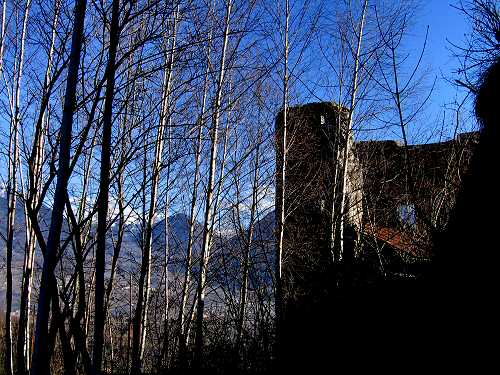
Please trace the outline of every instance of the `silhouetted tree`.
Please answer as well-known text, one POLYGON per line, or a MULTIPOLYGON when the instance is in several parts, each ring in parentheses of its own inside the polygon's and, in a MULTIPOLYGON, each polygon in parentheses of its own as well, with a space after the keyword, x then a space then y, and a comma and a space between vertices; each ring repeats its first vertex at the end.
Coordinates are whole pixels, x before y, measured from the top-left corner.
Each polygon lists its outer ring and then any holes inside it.
POLYGON ((78 80, 78 75, 87 1, 79 0, 75 5, 70 58, 69 62, 63 113, 61 124, 61 135, 59 155, 59 167, 49 234, 45 250, 37 313, 32 374, 49 374, 50 358, 48 352, 53 344, 48 338, 48 323, 51 298, 55 299, 59 298, 54 293, 54 286, 55 282, 54 271, 60 245, 60 238, 63 221, 63 213, 67 194, 70 166, 70 154, 73 119, 76 103, 76 91, 78 80))

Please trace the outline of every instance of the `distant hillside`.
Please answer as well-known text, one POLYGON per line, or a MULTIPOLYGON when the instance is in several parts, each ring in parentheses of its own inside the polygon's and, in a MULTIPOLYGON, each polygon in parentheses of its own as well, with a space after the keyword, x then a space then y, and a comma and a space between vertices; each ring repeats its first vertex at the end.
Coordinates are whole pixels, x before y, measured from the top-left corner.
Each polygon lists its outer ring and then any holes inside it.
MULTIPOLYGON (((153 275, 161 275, 163 268, 165 241, 165 231, 168 230, 169 250, 169 272, 172 279, 178 282, 185 269, 185 258, 189 234, 189 217, 183 213, 178 213, 168 217, 168 229, 165 225, 165 219, 160 220, 155 223, 153 229, 153 275)), ((225 235, 220 233, 214 236, 211 261, 209 270, 211 283, 216 287, 225 283, 229 274, 233 280, 235 288, 241 277, 241 262, 244 244, 239 235, 227 231, 232 235, 225 235)), ((269 285, 271 281, 271 272, 274 262, 274 212, 271 212, 256 223, 251 250, 251 265, 250 280, 253 285, 269 285)), ((141 249, 141 224, 137 222, 126 226, 120 257, 118 262, 117 279, 118 284, 125 282, 125 275, 132 273, 138 278, 142 256, 141 249)), ((24 207, 22 203, 18 202, 16 211, 15 234, 12 269, 13 269, 13 310, 18 310, 24 256, 25 238, 25 226, 24 207)), ((5 278, 6 250, 5 240, 0 239, 0 308, 4 307, 6 282, 5 278)), ((198 269, 197 264, 201 247, 203 226, 196 222, 193 251, 194 277, 198 269)), ((5 197, 0 197, 0 233, 5 237, 7 222, 7 201, 5 197)), ((44 206, 41 211, 40 225, 43 232, 47 234, 51 211, 44 206)), ((113 240, 116 236, 117 227, 115 225, 109 233, 107 257, 111 259, 113 252, 113 240)), ((37 251, 35 263, 35 277, 40 274, 43 259, 41 253, 37 251)), ((160 281, 153 279, 152 283, 153 287, 160 281)), ((111 262, 106 262, 109 268, 111 262)))
MULTIPOLYGON (((14 233, 13 257, 12 261, 13 281, 13 299, 14 309, 16 309, 18 304, 21 279, 24 257, 24 249, 26 240, 25 225, 24 207, 23 203, 17 200, 14 233)), ((3 195, 0 199, 0 232, 2 236, 0 240, 0 308, 4 306, 5 302, 6 274, 6 245, 5 241, 7 225, 8 205, 7 198, 3 195)), ((40 222, 42 231, 46 231, 46 224, 44 220, 40 222)), ((41 254, 37 254, 38 259, 41 254)))

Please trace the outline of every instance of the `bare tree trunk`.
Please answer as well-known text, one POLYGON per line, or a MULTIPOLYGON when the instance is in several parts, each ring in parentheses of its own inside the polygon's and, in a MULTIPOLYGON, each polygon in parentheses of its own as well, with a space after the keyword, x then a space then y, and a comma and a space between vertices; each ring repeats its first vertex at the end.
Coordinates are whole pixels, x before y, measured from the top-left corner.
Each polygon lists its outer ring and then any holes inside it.
MULTIPOLYGON (((12 373, 12 352, 11 348, 12 344, 11 321, 10 321, 12 298, 12 272, 11 268, 12 260, 12 245, 7 245, 6 250, 6 299, 5 340, 5 361, 4 365, 6 374, 11 375, 12 373)), ((12 124, 11 122, 10 132, 9 149, 7 198, 8 202, 7 238, 7 242, 9 242, 9 235, 11 223, 13 217, 11 213, 11 201, 10 196, 12 177, 12 168, 13 164, 12 157, 12 124)), ((6 11, 6 0, 4 0, 2 6, 2 16, 0 50, 0 73, 2 73, 5 41, 6 11)))
POLYGON ((214 110, 211 131, 211 153, 210 160, 209 179, 206 196, 203 239, 202 250, 200 261, 200 273, 198 282, 197 295, 196 335, 195 352, 195 366, 200 369, 202 364, 203 344, 203 320, 205 296, 205 286, 208 262, 210 254, 210 245, 212 234, 213 220, 215 213, 213 210, 213 197, 215 181, 218 141, 218 130, 220 119, 220 115, 223 85, 225 73, 226 52, 228 46, 232 0, 227 0, 226 7, 225 27, 224 36, 220 60, 220 67, 216 93, 214 104, 214 110))
POLYGON ((103 116, 103 126, 99 191, 98 204, 97 244, 95 260, 95 304, 93 360, 93 369, 96 375, 101 373, 104 338, 104 328, 106 316, 104 309, 104 300, 105 290, 104 281, 106 249, 107 219, 108 215, 111 153, 111 146, 113 107, 116 65, 116 58, 120 35, 119 17, 120 15, 120 0, 113 0, 112 5, 112 15, 110 29, 110 36, 108 61, 106 69, 106 78, 107 82, 105 96, 105 100, 103 116))
POLYGON ((7 233, 6 250, 6 308, 5 331, 5 371, 7 375, 11 375, 13 371, 12 339, 11 320, 12 298, 12 259, 16 212, 17 198, 17 179, 19 159, 19 128, 21 120, 20 115, 20 107, 21 83, 23 74, 26 32, 31 0, 27 0, 24 13, 22 26, 21 41, 19 56, 15 56, 18 63, 15 79, 15 85, 12 100, 13 105, 11 109, 13 111, 11 121, 9 143, 9 152, 7 192, 8 209, 6 235, 7 233))
MULTIPOLYGON (((129 119, 130 111, 135 101, 133 98, 125 103, 124 113, 119 130, 119 134, 121 153, 120 167, 117 173, 118 215, 118 223, 117 238, 114 247, 113 255, 111 263, 111 270, 106 290, 104 310, 104 314, 106 315, 109 307, 111 295, 114 285, 114 281, 116 273, 118 260, 121 252, 126 222, 125 215, 124 177, 124 170, 126 163, 127 144, 130 142, 128 133, 129 127, 129 119)), ((129 60, 127 72, 127 81, 130 81, 132 76, 132 67, 134 63, 134 59, 133 54, 131 54, 129 60)), ((135 88, 135 82, 132 82, 131 88, 127 87, 127 99, 130 93, 133 95, 135 88)))
MULTIPOLYGON (((170 181, 171 165, 169 161, 167 166, 166 179, 166 184, 164 218, 164 260, 163 264, 164 280, 164 297, 163 320, 163 340, 160 351, 157 368, 159 370, 163 368, 163 360, 167 365, 168 359, 170 338, 169 335, 169 326, 168 322, 169 314, 169 285, 168 262, 170 250, 169 235, 169 220, 170 200, 170 196, 169 192, 170 188, 170 181)), ((170 125, 167 129, 168 154, 171 155, 171 128, 170 125)))
POLYGON ((113 336, 113 329, 110 316, 108 316, 108 331, 110 343, 110 364, 111 374, 115 373, 114 372, 113 370, 114 368, 114 346, 113 348, 114 343, 113 336))
MULTIPOLYGON (((225 165, 226 167, 227 152, 228 148, 229 136, 231 128, 231 113, 233 105, 232 100, 230 95, 231 91, 231 84, 229 81, 228 89, 227 112, 227 116, 226 125, 224 129, 224 135, 222 153, 222 157, 219 166, 220 171, 218 178, 217 190, 215 196, 212 210, 215 218, 215 213, 217 213, 221 198, 221 194, 226 174, 225 165)), ((216 222, 212 222, 212 227, 210 231, 212 237, 213 228, 216 222)), ((211 236, 209 242, 209 244, 211 240, 211 236)))
POLYGON ((12 344, 12 326, 11 322, 12 300, 12 259, 15 219, 16 208, 17 170, 18 148, 18 134, 17 121, 14 119, 11 123, 10 129, 9 152, 9 160, 7 190, 8 211, 7 218, 7 228, 6 232, 7 236, 6 249, 6 300, 5 323, 5 360, 4 358, 5 372, 8 375, 12 375, 13 371, 12 344))
POLYGON ((134 325, 132 343, 132 363, 131 372, 135 374, 141 371, 145 345, 146 331, 151 278, 151 262, 153 225, 156 214, 157 197, 158 187, 163 161, 164 136, 165 130, 169 122, 170 111, 169 104, 176 38, 177 18, 177 9, 173 16, 173 36, 168 57, 166 63, 163 85, 163 93, 160 117, 160 125, 157 132, 155 147, 155 155, 152 168, 153 168, 151 184, 150 202, 145 229, 143 254, 140 274, 138 299, 134 319, 134 325))
MULTIPOLYGON (((168 315, 169 311, 169 285, 168 262, 170 252, 169 233, 170 187, 171 161, 167 163, 165 202, 164 217, 164 262, 163 266, 164 278, 164 300, 163 323, 164 330, 163 341, 159 358, 158 370, 162 368, 162 364, 165 359, 166 367, 168 363, 169 333, 168 315)), ((171 120, 169 107, 171 78, 174 62, 174 57, 177 33, 177 21, 179 9, 179 5, 177 5, 173 18, 172 32, 170 46, 169 59, 167 70, 169 75, 166 86, 166 96, 165 101, 166 109, 163 115, 167 117, 167 121, 171 120)), ((170 158, 171 153, 171 125, 167 126, 167 150, 170 158)))
MULTIPOLYGON (((163 265, 164 279, 164 299, 163 322, 163 341, 159 358, 159 362, 158 369, 163 368, 163 361, 165 361, 165 367, 167 367, 168 360, 170 339, 169 334, 169 280, 168 261, 170 252, 169 233, 169 219, 170 199, 169 195, 170 163, 167 172, 167 186, 165 207, 164 232, 164 261, 163 265)), ((168 138, 169 145, 168 149, 170 155, 170 133, 168 138)))
MULTIPOLYGON (((62 119, 61 124, 59 160, 56 188, 54 195, 54 203, 52 208, 51 223, 44 258, 37 313, 32 375, 44 375, 49 373, 50 359, 48 352, 49 341, 48 334, 48 325, 51 296, 50 282, 54 279, 54 270, 57 257, 63 220, 64 203, 66 198, 69 176, 71 137, 76 98, 76 91, 78 80, 78 71, 84 28, 87 0, 78 0, 75 6, 71 48, 62 119)), ((59 298, 56 294, 53 298, 59 298)))
POLYGON ((240 300, 237 325, 237 330, 236 347, 239 354, 242 346, 242 337, 244 321, 246 309, 249 273, 249 267, 250 253, 254 231, 256 210, 258 201, 259 177, 259 164, 261 136, 260 131, 259 132, 258 143, 256 149, 252 193, 252 200, 250 214, 250 221, 246 239, 245 248, 243 259, 243 271, 240 295, 240 300))
MULTIPOLYGON (((126 223, 125 218, 124 170, 127 163, 126 157, 127 151, 127 145, 130 141, 128 131, 134 126, 129 126, 130 111, 135 102, 135 96, 136 82, 132 79, 132 84, 126 88, 127 93, 125 97, 129 98, 132 94, 132 99, 126 101, 120 126, 118 137, 120 140, 121 153, 120 154, 120 166, 117 172, 117 178, 116 178, 118 194, 118 223, 117 238, 114 244, 113 257, 111 260, 111 269, 107 287, 104 305, 104 314, 106 315, 110 304, 111 294, 113 290, 118 261, 121 252, 126 223)), ((130 81, 133 73, 133 66, 135 61, 134 54, 130 53, 127 70, 127 81, 130 81)))
MULTIPOLYGON (((129 318, 127 322, 127 345, 126 362, 126 366, 127 372, 129 371, 131 364, 131 356, 132 326, 133 322, 132 313, 132 304, 133 294, 132 287, 133 289, 132 278, 132 274, 130 271, 129 276, 129 318)), ((130 250, 129 252, 129 257, 131 257, 130 250)))
POLYGON ((3 68, 4 51, 5 45, 5 39, 6 35, 5 31, 6 27, 6 16, 7 4, 7 0, 3 0, 2 5, 2 17, 0 35, 1 40, 0 41, 0 73, 2 72, 3 68))
MULTIPOLYGON (((36 125, 34 139, 28 167, 29 178, 28 197, 26 201, 26 205, 30 205, 30 209, 35 213, 40 199, 40 195, 42 172, 42 167, 44 158, 45 130, 48 124, 47 119, 47 115, 48 99, 50 95, 49 83, 51 79, 52 68, 52 64, 55 47, 56 30, 58 22, 61 0, 55 0, 54 18, 52 25, 52 34, 44 80, 42 98, 42 102, 40 110, 39 120, 36 125)), ((32 288, 33 276, 33 267, 37 240, 31 217, 28 213, 29 209, 27 206, 25 212, 25 216, 27 228, 27 239, 26 243, 20 306, 20 312, 17 343, 17 373, 22 374, 30 370, 30 356, 31 352, 30 347, 31 340, 30 329, 30 312, 32 288)))
POLYGON ((289 31, 290 9, 289 0, 285 0, 285 8, 284 54, 283 91, 282 103, 283 111, 283 123, 281 131, 280 148, 282 153, 279 165, 280 169, 280 179, 276 186, 280 185, 278 201, 278 217, 277 219, 278 231, 277 235, 278 239, 275 258, 275 316, 276 344, 275 353, 278 363, 282 360, 282 355, 281 351, 282 343, 283 313, 283 297, 282 262, 283 252, 286 208, 285 204, 286 190, 286 177, 287 151, 288 123, 287 125, 288 105, 289 75, 288 69, 289 57, 289 31))
MULTIPOLYGON (((359 67, 360 63, 361 46, 368 4, 368 0, 365 0, 363 6, 358 35, 353 79, 349 110, 345 133, 345 146, 343 158, 342 179, 342 194, 340 222, 340 227, 339 260, 342 260, 344 256, 344 235, 346 223, 346 216, 348 213, 350 207, 346 207, 347 198, 350 193, 348 186, 348 178, 350 165, 349 160, 351 152, 353 115, 357 103, 356 99, 358 88, 359 67)), ((343 126, 339 122, 339 126, 343 126)), ((353 203, 350 201, 349 205, 353 203)))
MULTIPOLYGON (((108 323, 110 320, 109 311, 111 300, 111 296, 114 286, 115 277, 117 272, 117 267, 122 247, 126 224, 125 211, 124 174, 124 170, 126 163, 127 146, 130 141, 128 138, 130 108, 132 108, 135 101, 133 98, 125 103, 124 114, 121 123, 119 135, 121 152, 121 157, 119 169, 117 173, 117 184, 118 222, 117 237, 114 246, 113 256, 111 262, 111 270, 105 294, 104 309, 104 315, 108 317, 108 323)), ((132 78, 132 66, 134 62, 133 54, 131 54, 127 71, 127 82, 132 78)), ((134 92, 136 82, 132 82, 131 88, 127 87, 127 97, 134 92)), ((110 340, 112 333, 110 329, 110 340)), ((112 361, 112 366, 114 366, 112 361)))
MULTIPOLYGON (((73 234, 73 247, 75 259, 75 268, 74 273, 75 277, 74 296, 74 301, 72 306, 68 309, 70 337, 69 338, 69 347, 64 350, 68 351, 69 348, 75 348, 74 353, 74 360, 76 366, 78 363, 78 354, 80 352, 83 365, 87 373, 91 373, 91 360, 85 340, 85 336, 81 324, 85 314, 85 308, 86 304, 85 293, 84 262, 84 247, 82 239, 83 237, 82 232, 70 202, 69 196, 67 196, 66 203, 67 215, 71 225, 71 230, 73 234)), ((89 167, 84 173, 84 191, 83 196, 85 196, 86 187, 86 183, 89 167)), ((84 205, 82 201, 80 210, 84 205)), ((57 312, 58 310, 53 308, 57 312)))
POLYGON ((185 320, 187 300, 189 296, 188 293, 190 281, 192 261, 192 256, 195 232, 197 198, 200 172, 200 167, 202 147, 202 143, 203 127, 205 116, 208 91, 209 69, 211 64, 210 60, 211 34, 208 38, 207 57, 207 64, 205 74, 204 89, 202 99, 200 116, 197 122, 197 139, 195 155, 195 166, 193 188, 190 209, 189 229, 183 285, 179 313, 178 340, 179 360, 183 366, 185 360, 184 356, 186 350, 187 340, 185 320))
POLYGON ((87 295, 85 307, 84 325, 84 329, 85 345, 88 349, 89 345, 89 341, 90 337, 89 333, 91 318, 91 308, 93 304, 93 288, 95 277, 95 267, 94 267, 90 280, 89 285, 89 289, 87 295))
MULTIPOLYGON (((90 149, 84 153, 83 169, 82 194, 77 213, 77 217, 74 213, 68 195, 66 203, 68 216, 72 227, 74 245, 75 267, 75 271, 74 304, 71 312, 70 323, 71 342, 73 343, 76 351, 81 356, 76 358, 77 364, 80 359, 87 373, 92 373, 92 367, 90 355, 88 349, 88 327, 90 318, 91 296, 91 292, 86 297, 85 268, 84 262, 85 258, 85 243, 90 240, 90 230, 92 226, 92 216, 86 227, 80 228, 79 223, 83 222, 87 204, 87 199, 90 182, 91 163, 96 145, 97 131, 92 138, 90 145, 90 149)), ((90 290, 93 284, 95 273, 94 268, 89 282, 90 290)))
POLYGON ((342 144, 341 139, 342 134, 341 125, 343 121, 342 107, 341 107, 344 85, 344 73, 346 66, 346 49, 345 44, 346 37, 343 29, 339 29, 339 37, 341 45, 340 60, 338 76, 339 80, 338 106, 337 121, 337 126, 334 132, 334 138, 332 141, 333 154, 335 157, 334 166, 335 166, 332 184, 332 199, 330 207, 330 250, 331 258, 334 264, 338 259, 339 254, 338 250, 339 228, 338 222, 341 215, 339 215, 338 203, 338 191, 341 187, 339 181, 341 174, 340 156, 341 144, 342 144))

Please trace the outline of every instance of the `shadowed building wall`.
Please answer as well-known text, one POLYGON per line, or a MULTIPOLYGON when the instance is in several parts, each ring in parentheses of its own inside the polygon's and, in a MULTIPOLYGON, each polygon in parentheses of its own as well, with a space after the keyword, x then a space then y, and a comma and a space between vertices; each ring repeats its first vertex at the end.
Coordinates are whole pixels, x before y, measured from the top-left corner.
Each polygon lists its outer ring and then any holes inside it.
MULTIPOLYGON (((332 265, 332 238, 339 239, 343 176, 342 170, 344 164, 346 140, 345 129, 348 114, 346 110, 332 103, 312 103, 306 105, 289 108, 287 115, 287 147, 285 181, 285 217, 283 260, 284 296, 288 300, 296 300, 305 296, 309 298, 312 290, 317 291, 324 284, 320 282, 332 265), (332 237, 332 230, 337 232, 332 237)), ((351 151, 349 162, 350 166, 347 187, 348 193, 347 211, 344 215, 349 223, 360 225, 361 213, 359 191, 352 191, 359 186, 359 181, 355 182, 353 168, 359 165, 351 151)), ((281 209, 281 176, 283 112, 279 112, 276 121, 277 166, 276 207, 278 216, 281 209)), ((349 139, 351 148, 354 141, 349 139)))
MULTIPOLYGON (((462 174, 466 169, 477 138, 477 133, 466 133, 451 141, 422 145, 413 145, 408 148, 411 168, 409 176, 405 174, 404 148, 400 143, 393 141, 354 142, 344 136, 347 119, 347 111, 331 103, 314 103, 290 108, 287 114, 287 157, 285 181, 285 216, 283 258, 283 272, 284 316, 282 340, 286 361, 284 370, 311 369, 328 362, 333 353, 336 361, 345 361, 353 355, 353 346, 365 354, 373 352, 382 355, 382 351, 377 348, 377 338, 387 334, 396 340, 407 340, 407 332, 399 328, 407 325, 406 313, 410 312, 414 318, 408 337, 420 338, 426 324, 426 305, 419 302, 426 299, 426 290, 412 278, 402 277, 400 269, 393 278, 379 272, 364 254, 350 262, 334 263, 331 243, 333 228, 337 231, 334 237, 339 239, 343 177, 342 172, 347 144, 351 147, 347 180, 347 210, 344 214, 349 227, 369 235, 385 234, 378 239, 403 252, 421 249, 429 240, 428 233, 419 229, 425 227, 415 215, 415 206, 438 228, 445 225, 454 200, 453 196, 460 187, 462 174)), ((277 169, 276 200, 277 223, 281 207, 281 174, 283 113, 279 113, 276 120, 277 169)), ((353 250, 354 237, 344 236, 346 251, 353 250)), ((392 349, 402 358, 408 358, 404 349, 393 344, 392 349)))
POLYGON ((450 211, 454 204, 456 195, 462 184, 462 180, 468 168, 473 151, 479 139, 477 131, 458 135, 455 139, 435 143, 408 145, 409 173, 406 172, 405 149, 402 143, 395 141, 364 141, 355 143, 356 154, 363 172, 363 189, 364 211, 363 222, 365 232, 373 232, 385 238, 387 242, 416 254, 424 255, 429 252, 432 242, 430 228, 438 232, 442 231, 447 226, 450 211))
MULTIPOLYGON (((315 339, 326 311, 324 302, 331 300, 332 285, 336 285, 336 263, 333 253, 338 251, 338 244, 340 240, 340 225, 344 160, 347 141, 354 145, 351 137, 348 141, 344 135, 348 111, 332 103, 312 103, 307 105, 290 108, 287 113, 287 147, 285 181, 285 217, 282 268, 283 294, 283 322, 281 342, 283 352, 286 359, 281 370, 297 370, 296 366, 301 366, 321 356, 321 349, 315 339), (332 248, 332 233, 335 240, 332 248)), ((359 196, 360 178, 355 178, 358 165, 351 151, 347 185, 348 209, 344 216, 352 226, 361 224, 361 200, 359 196)), ((282 180, 281 170, 283 113, 281 111, 276 118, 277 171, 276 200, 276 220, 279 224, 281 206, 282 180)), ((353 251, 354 235, 344 242, 351 245, 349 249, 345 245, 345 251, 353 251)))

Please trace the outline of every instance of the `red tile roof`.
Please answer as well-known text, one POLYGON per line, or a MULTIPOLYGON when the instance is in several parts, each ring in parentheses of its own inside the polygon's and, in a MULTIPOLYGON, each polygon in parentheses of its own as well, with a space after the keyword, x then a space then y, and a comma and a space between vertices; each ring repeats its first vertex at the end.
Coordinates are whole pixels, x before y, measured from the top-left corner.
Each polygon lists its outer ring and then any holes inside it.
POLYGON ((364 232, 369 235, 374 237, 377 239, 386 243, 395 249, 403 252, 408 253, 413 256, 420 256, 425 255, 426 251, 422 247, 417 244, 416 240, 407 234, 400 230, 388 227, 383 227, 367 224, 369 225, 365 225, 364 232))

